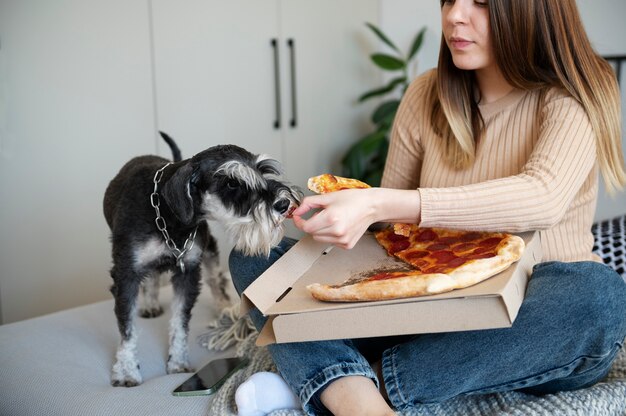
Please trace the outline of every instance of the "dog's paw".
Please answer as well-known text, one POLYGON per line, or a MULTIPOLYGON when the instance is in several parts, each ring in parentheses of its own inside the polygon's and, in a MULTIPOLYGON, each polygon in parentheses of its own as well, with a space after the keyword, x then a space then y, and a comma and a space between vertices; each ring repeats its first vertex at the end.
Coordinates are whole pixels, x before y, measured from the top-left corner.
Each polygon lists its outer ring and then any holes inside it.
POLYGON ((121 379, 123 380, 112 379, 111 381, 111 385, 115 387, 132 387, 137 386, 141 384, 141 380, 129 379, 121 379))
POLYGON ((127 362, 121 361, 117 361, 112 369, 111 385, 115 387, 131 387, 136 386, 142 383, 142 377, 140 371, 140 367, 138 363, 127 362))
POLYGON ((168 361, 167 366, 167 373, 169 374, 184 373, 191 373, 195 372, 195 369, 191 367, 188 363, 182 363, 178 362, 168 361))
POLYGON ((156 307, 148 308, 141 308, 139 312, 141 317, 144 318, 154 318, 159 316, 163 314, 164 312, 163 308, 160 306, 156 307))

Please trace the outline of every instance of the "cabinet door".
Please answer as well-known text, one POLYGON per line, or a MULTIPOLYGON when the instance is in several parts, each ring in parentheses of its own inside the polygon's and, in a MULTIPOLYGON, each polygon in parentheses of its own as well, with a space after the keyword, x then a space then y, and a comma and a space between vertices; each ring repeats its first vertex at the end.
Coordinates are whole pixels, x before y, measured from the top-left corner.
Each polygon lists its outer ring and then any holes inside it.
MULTIPOLYGON (((361 135, 365 134, 369 126, 368 118, 372 108, 370 104, 358 104, 357 99, 362 93, 378 85, 379 75, 370 61, 372 38, 364 23, 378 21, 378 0, 283 0, 280 5, 281 11, 281 33, 284 44, 293 38, 295 58, 295 66, 297 125, 285 127, 284 159, 288 176, 293 182, 305 187, 307 177, 327 172, 341 174, 340 161, 349 146, 361 135)), ((291 120, 291 93, 284 98, 287 119, 291 120)), ((284 78, 290 92, 291 69, 286 67, 284 78)), ((287 47, 286 62, 292 61, 287 47)))
MULTIPOLYGON (((157 106, 158 128, 170 134, 178 143, 185 158, 216 144, 237 144, 255 153, 266 153, 277 158, 282 158, 280 132, 273 124, 276 118, 275 69, 273 48, 269 41, 277 36, 277 1, 239 0, 152 0, 155 79, 157 106)), ((169 151, 163 144, 161 153, 169 158, 169 151)))

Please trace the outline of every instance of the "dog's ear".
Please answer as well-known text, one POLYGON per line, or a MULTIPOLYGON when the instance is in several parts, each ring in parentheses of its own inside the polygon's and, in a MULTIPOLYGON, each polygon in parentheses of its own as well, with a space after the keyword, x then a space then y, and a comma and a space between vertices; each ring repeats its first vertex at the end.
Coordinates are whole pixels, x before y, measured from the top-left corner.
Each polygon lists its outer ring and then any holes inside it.
POLYGON ((194 214, 193 201, 190 188, 193 169, 192 165, 188 163, 178 169, 170 179, 163 185, 162 195, 166 203, 179 220, 185 224, 189 224, 193 218, 194 214))

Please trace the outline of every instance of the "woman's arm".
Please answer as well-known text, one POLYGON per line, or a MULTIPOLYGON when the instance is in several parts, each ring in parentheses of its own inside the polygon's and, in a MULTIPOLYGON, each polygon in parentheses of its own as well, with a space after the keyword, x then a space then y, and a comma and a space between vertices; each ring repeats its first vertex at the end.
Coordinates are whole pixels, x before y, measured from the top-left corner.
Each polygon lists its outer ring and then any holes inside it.
POLYGON ((299 229, 313 236, 315 240, 332 244, 347 249, 352 248, 371 224, 377 222, 398 222, 415 223, 419 222, 420 204, 420 195, 418 190, 402 190, 382 188, 344 190, 328 194, 305 197, 301 205, 292 213, 294 223, 299 229), (308 220, 301 217, 306 213, 316 209, 320 210, 312 215, 308 220))

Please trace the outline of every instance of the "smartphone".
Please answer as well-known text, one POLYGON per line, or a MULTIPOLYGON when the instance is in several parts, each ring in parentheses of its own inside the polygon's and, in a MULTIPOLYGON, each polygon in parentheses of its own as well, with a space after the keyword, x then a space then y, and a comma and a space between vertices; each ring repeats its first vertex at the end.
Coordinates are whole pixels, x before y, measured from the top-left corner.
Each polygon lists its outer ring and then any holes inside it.
POLYGON ((238 370, 246 366, 248 362, 247 358, 237 357, 223 358, 212 360, 174 390, 172 394, 176 396, 197 396, 210 395, 216 393, 220 386, 233 374, 238 370))

